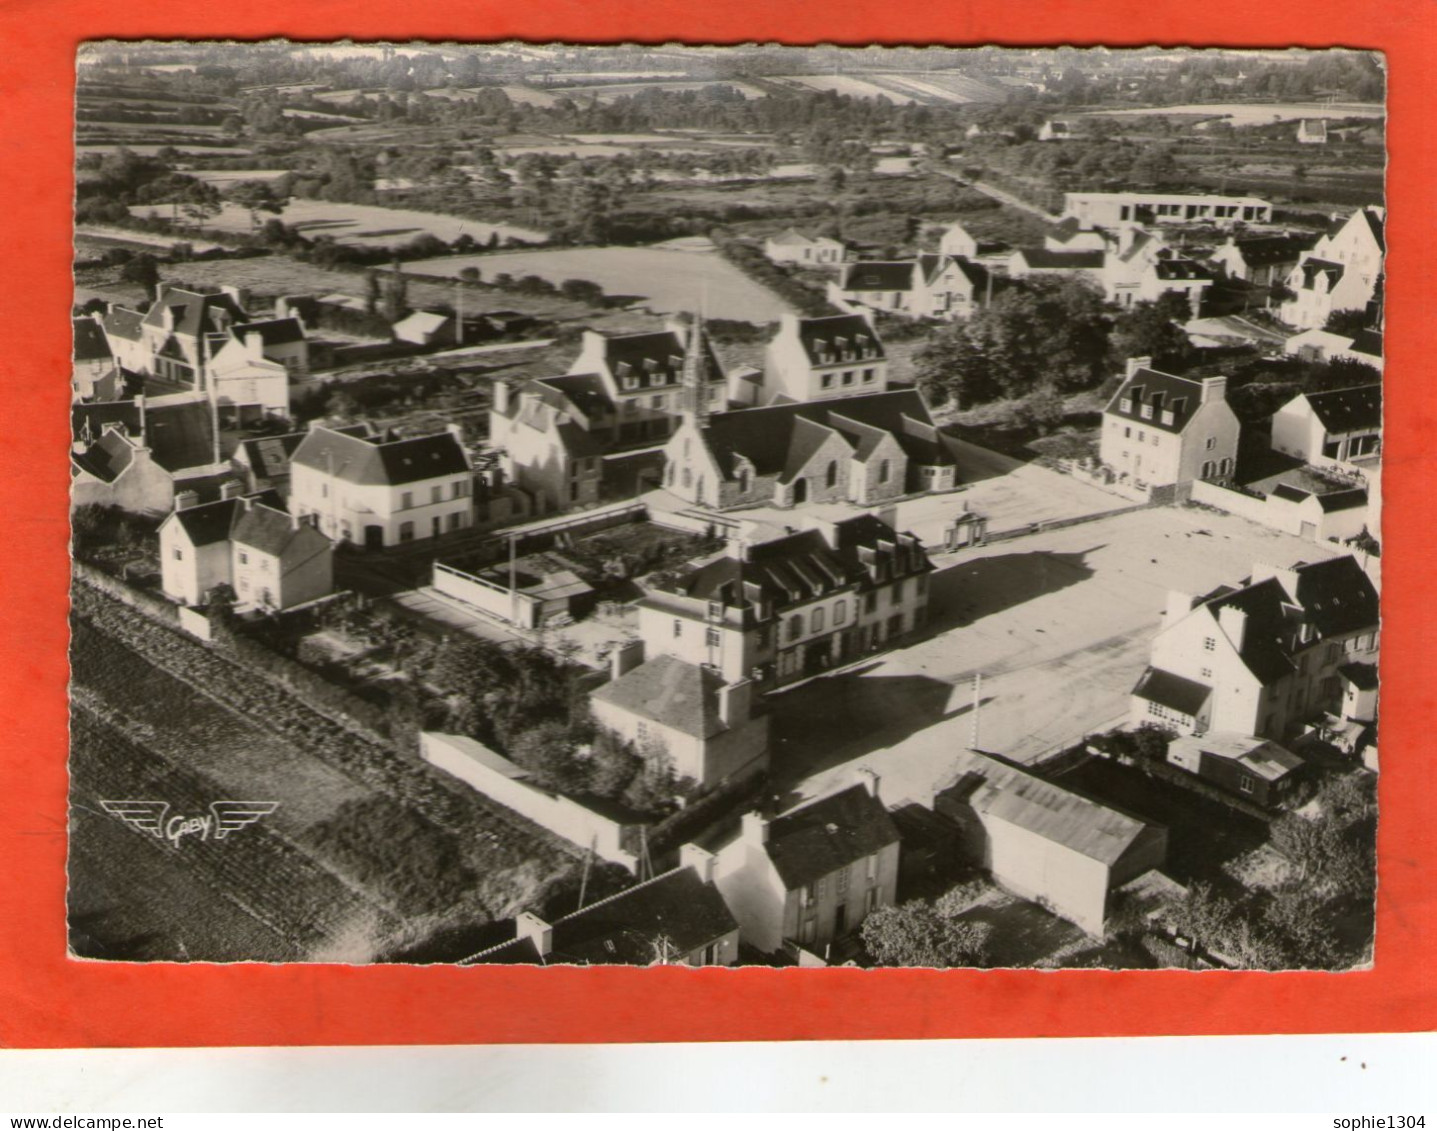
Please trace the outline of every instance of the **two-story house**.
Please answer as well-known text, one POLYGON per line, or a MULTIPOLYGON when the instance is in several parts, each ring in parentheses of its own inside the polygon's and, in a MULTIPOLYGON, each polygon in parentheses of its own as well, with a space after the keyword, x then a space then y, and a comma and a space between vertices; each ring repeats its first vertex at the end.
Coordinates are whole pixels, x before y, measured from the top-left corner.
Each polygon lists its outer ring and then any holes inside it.
POLYGON ((135 512, 165 514, 171 510, 177 492, 198 481, 206 482, 229 471, 219 458, 218 433, 214 426, 213 406, 199 392, 152 398, 140 394, 127 400, 80 403, 72 406, 72 504, 112 505, 135 512))
POLYGON ((661 442, 671 435, 683 411, 685 396, 681 391, 687 357, 692 359, 703 407, 715 412, 727 406, 727 373, 700 319, 695 317, 688 328, 674 320, 663 331, 610 336, 593 330, 584 331, 579 355, 568 369, 571 375, 598 375, 615 414, 614 443, 620 446, 661 442))
POLYGON ((1104 410, 1100 442, 1100 460, 1115 473, 1119 482, 1143 490, 1230 476, 1235 468, 1240 428, 1238 418, 1226 401, 1226 377, 1188 378, 1153 370, 1148 358, 1129 359, 1126 378, 1104 410))
POLYGON ((673 655, 691 664, 709 666, 730 683, 752 677, 762 689, 791 683, 887 646, 922 625, 926 619, 931 562, 920 541, 870 514, 833 522, 810 517, 807 529, 762 540, 734 539, 723 552, 676 570, 648 576, 639 609, 639 631, 649 655, 673 655))
POLYGON ((1282 303, 1279 312, 1283 321, 1299 329, 1324 328, 1332 314, 1343 311, 1364 310, 1380 299, 1385 249, 1385 208, 1369 206, 1357 210, 1344 220, 1335 219, 1328 230, 1291 270, 1285 283, 1292 296, 1282 303))
POLYGON ((503 380, 493 383, 489 444, 498 453, 505 479, 531 494, 542 509, 554 510, 593 505, 600 501, 604 453, 615 437, 615 407, 596 374, 532 379, 515 387, 503 380))
MULTIPOLYGON (((957 484, 956 462, 949 440, 936 428, 920 393, 911 388, 836 399, 777 404, 710 415, 686 416, 665 448, 664 487, 682 499, 700 505, 722 508, 762 505, 797 506, 809 502, 850 502, 867 507, 919 492, 952 490, 957 484)), ((853 372, 863 372, 855 361, 853 372)))
POLYGON ((234 588, 240 606, 283 610, 333 593, 333 543, 312 524, 284 511, 276 495, 226 497, 216 502, 177 507, 159 526, 162 590, 173 599, 190 606, 203 604, 216 586, 224 584, 234 588))
POLYGON ((888 361, 881 339, 865 316, 854 314, 805 319, 786 311, 780 317, 778 332, 765 349, 764 398, 767 403, 779 400, 798 402, 834 399, 882 392, 887 389, 888 361))
POLYGON ((72 401, 113 400, 123 388, 110 346, 98 316, 73 318, 72 387, 72 401))
POLYGON ((222 345, 217 348, 206 366, 207 379, 223 425, 239 429, 270 417, 288 418, 290 411, 290 388, 291 372, 283 363, 266 358, 263 339, 256 330, 242 334, 235 333, 222 345))
POLYGON ((900 846, 898 831, 878 795, 878 779, 869 774, 866 781, 771 819, 753 811, 742 816, 738 837, 716 851, 715 881, 738 922, 741 941, 769 954, 785 950, 804 964, 822 965, 834 943, 858 928, 869 913, 896 902, 900 846))
POLYGON ((357 436, 316 423, 290 458, 290 507, 298 516, 317 515, 319 529, 333 540, 378 549, 455 531, 472 526, 473 468, 456 426, 432 435, 401 437, 388 433, 357 436))
POLYGON ((1200 312, 1203 297, 1214 281, 1214 273, 1204 265, 1186 257, 1169 245, 1163 235, 1128 226, 1119 230, 1116 245, 1106 253, 1102 270, 1102 283, 1107 301, 1122 307, 1129 307, 1139 302, 1154 302, 1168 294, 1180 294, 1186 299, 1194 316, 1200 312))
POLYGON ((1382 433, 1382 387, 1378 382, 1345 389, 1299 394, 1277 409, 1272 418, 1271 444, 1274 450, 1316 466, 1350 465, 1357 461, 1370 460, 1380 452, 1382 433))
POLYGON ((1267 287, 1286 279, 1305 253, 1311 250, 1317 239, 1316 234, 1293 234, 1254 236, 1232 236, 1212 255, 1212 261, 1226 277, 1246 282, 1256 287, 1267 287))
POLYGON ((590 701, 595 722, 629 743, 642 755, 660 748, 670 761, 673 773, 707 788, 764 771, 769 764, 769 714, 751 679, 726 680, 716 669, 663 653, 645 661, 645 644, 640 640, 615 649, 611 657, 612 680, 591 692, 590 701))
POLYGON ((1132 691, 1132 723, 1154 722, 1185 734, 1225 731, 1282 741, 1304 722, 1325 712, 1339 714, 1343 709, 1343 668, 1377 661, 1380 605, 1376 588, 1351 555, 1283 568, 1257 564, 1251 577, 1236 588, 1224 586, 1201 598, 1170 592, 1162 627, 1152 644, 1150 664, 1132 691))
POLYGON ((205 367, 217 349, 227 342, 233 326, 251 321, 239 301, 239 292, 233 287, 211 294, 203 294, 161 283, 157 297, 141 319, 142 344, 145 354, 143 371, 170 383, 202 388, 205 367))

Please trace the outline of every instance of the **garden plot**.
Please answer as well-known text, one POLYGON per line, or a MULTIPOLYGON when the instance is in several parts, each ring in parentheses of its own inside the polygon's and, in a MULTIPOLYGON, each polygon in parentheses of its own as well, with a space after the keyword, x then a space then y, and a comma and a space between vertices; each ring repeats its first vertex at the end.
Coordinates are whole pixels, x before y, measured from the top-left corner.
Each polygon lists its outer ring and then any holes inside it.
MULTIPOLYGON (((449 244, 465 233, 477 240, 486 241, 496 232, 500 238, 535 243, 547 241, 547 233, 502 223, 496 224, 443 214, 356 204, 295 199, 288 204, 278 218, 308 238, 324 235, 332 236, 338 243, 380 247, 405 244, 421 234, 433 235, 449 244)), ((254 226, 249 210, 227 202, 218 215, 207 220, 206 228, 249 234, 254 226)), ((137 205, 130 208, 133 215, 166 217, 167 209, 154 205, 137 205)))
POLYGON ((532 273, 557 285, 570 278, 595 282, 611 295, 635 296, 658 314, 703 308, 709 316, 765 324, 789 308, 778 297, 715 253, 620 247, 607 247, 443 257, 412 262, 406 268, 417 273, 456 277, 467 267, 477 268, 486 282, 503 272, 516 279, 532 273))

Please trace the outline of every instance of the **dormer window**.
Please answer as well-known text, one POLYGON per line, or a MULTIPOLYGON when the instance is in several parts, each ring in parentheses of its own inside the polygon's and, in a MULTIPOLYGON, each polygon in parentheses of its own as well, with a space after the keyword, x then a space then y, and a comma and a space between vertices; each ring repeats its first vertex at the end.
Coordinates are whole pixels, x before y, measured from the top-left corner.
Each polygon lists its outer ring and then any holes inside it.
POLYGON ((1132 401, 1130 397, 1125 397, 1120 399, 1119 406, 1120 412, 1130 414, 1132 411, 1132 401))

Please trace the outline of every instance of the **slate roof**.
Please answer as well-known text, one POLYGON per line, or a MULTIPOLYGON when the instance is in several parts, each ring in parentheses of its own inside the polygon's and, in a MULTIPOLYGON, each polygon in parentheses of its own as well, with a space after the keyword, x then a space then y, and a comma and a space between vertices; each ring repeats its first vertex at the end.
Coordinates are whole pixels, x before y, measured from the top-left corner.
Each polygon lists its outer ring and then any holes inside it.
POLYGON ((356 436, 322 426, 312 429, 293 452, 291 463, 331 473, 339 479, 358 485, 385 485, 396 486, 443 476, 466 473, 470 470, 463 448, 456 436, 447 431, 426 436, 387 440, 376 437, 356 436))
POLYGON ((253 504, 247 508, 240 506, 230 540, 265 554, 280 557, 296 539, 312 539, 316 537, 329 541, 312 527, 303 523, 296 526, 286 511, 263 504, 253 504))
POLYGON ((1144 367, 1125 380, 1108 404, 1105 412, 1141 425, 1172 433, 1181 433, 1201 405, 1203 385, 1201 380, 1170 374, 1144 367), (1144 417, 1141 410, 1145 404, 1153 409, 1148 417, 1144 417), (1171 423, 1164 422, 1163 413, 1172 411, 1171 423), (1125 400, 1130 404, 1126 412, 1122 407, 1125 400))
POLYGON ((1368 494, 1365 488, 1359 487, 1321 494, 1317 496, 1319 505, 1325 514, 1367 506, 1368 501, 1368 494))
POLYGON ((840 364, 846 361, 882 360, 885 356, 883 345, 875 331, 861 315, 851 314, 825 317, 799 319, 797 325, 798 338, 810 363, 814 365, 840 364))
POLYGON ((1338 673, 1360 690, 1375 690, 1378 686, 1378 669, 1376 665, 1371 663, 1347 663, 1338 668, 1338 673))
POLYGON ((173 473, 214 463, 214 437, 211 407, 207 401, 192 401, 178 404, 146 407, 144 413, 144 438, 155 462, 164 469, 173 473))
POLYGON ((1212 272, 1201 264, 1191 260, 1174 258, 1157 261, 1153 266, 1158 278, 1165 280, 1211 280, 1215 277, 1212 272))
POLYGON ((901 535, 873 515, 863 514, 835 523, 833 544, 817 529, 804 530, 750 546, 744 560, 725 552, 700 561, 672 574, 659 589, 703 600, 722 600, 731 605, 752 604, 759 597, 780 608, 796 601, 874 581, 876 572, 882 579, 932 570, 931 564, 920 542, 911 535, 901 535))
POLYGON ((601 377, 596 374, 574 374, 536 379, 535 385, 556 389, 573 403, 574 407, 589 417, 613 414, 614 406, 601 377))
POLYGON ((911 388, 826 401, 787 403, 711 414, 701 435, 724 476, 733 478, 738 458, 748 459, 758 475, 782 475, 791 465, 791 453, 808 445, 814 433, 812 427, 799 427, 802 420, 844 433, 844 421, 853 421, 891 434, 910 458, 923 465, 948 466, 955 460, 941 439, 921 395, 911 388))
POLYGON ((1338 390, 1306 394, 1306 400, 1328 434, 1342 433, 1380 428, 1382 421, 1382 389, 1379 383, 1338 390))
MULTIPOLYGON (((649 384, 677 384, 681 378, 686 346, 684 338, 671 330, 605 337, 605 359, 615 380, 621 384, 625 376, 649 375, 649 384)), ((702 341, 709 382, 721 381, 724 373, 709 337, 705 332, 702 341)))
POLYGON ((162 328, 164 324, 163 313, 167 308, 175 312, 174 333, 195 337, 211 332, 218 332, 235 323, 247 321, 247 314, 230 295, 224 293, 204 294, 167 286, 156 301, 151 304, 143 319, 145 325, 162 328))
POLYGON ((79 468, 103 482, 112 483, 134 459, 134 446, 124 434, 110 430, 85 451, 72 453, 72 462, 79 468))
POLYGON ((1030 269, 1047 270, 1101 270, 1105 262, 1105 252, 1096 250, 1078 251, 1055 251, 1042 248, 1026 248, 1018 251, 1030 269))
POLYGON ((305 337, 303 325, 296 316, 238 324, 233 327, 233 334, 242 341, 247 334, 259 334, 264 345, 270 347, 304 341, 305 337))
POLYGON ((703 882, 693 867, 681 867, 583 908, 552 923, 551 953, 543 959, 527 937, 482 952, 469 961, 477 963, 615 964, 647 966, 657 960, 661 940, 667 939, 672 957, 679 958, 711 944, 738 929, 738 923, 715 885, 703 882))
POLYGON ((137 311, 115 305, 112 305, 103 322, 105 333, 110 336, 139 342, 142 336, 143 315, 137 311))
POLYGON ((1109 866, 1117 862, 1149 826, 1144 821, 1040 778, 998 758, 971 750, 958 755, 955 782, 935 795, 935 810, 942 812, 968 807, 979 813, 1026 830, 1050 842, 1109 866))
POLYGON ((1279 236, 1266 236, 1232 239, 1231 245, 1245 264, 1251 267, 1268 266, 1285 263, 1296 263, 1304 252, 1311 249, 1316 241, 1316 235, 1283 235, 1279 236))
POLYGON ((917 264, 913 261, 859 261, 845 266, 841 289, 854 292, 875 291, 907 291, 913 289, 917 264))
POLYGON ((631 713, 694 737, 706 740, 726 728, 719 714, 719 691, 724 685, 724 679, 712 670, 686 662, 670 655, 661 655, 645 662, 595 691, 592 698, 623 708, 631 713))
POLYGON ((1383 355, 1383 335, 1380 330, 1370 329, 1364 329, 1359 331, 1352 341, 1350 347, 1351 352, 1368 355, 1380 359, 1383 355))
POLYGON ((919 264, 926 282, 932 283, 949 265, 954 266, 964 277, 971 287, 975 289, 985 284, 988 276, 986 269, 962 256, 926 253, 919 256, 919 264))
POLYGON ((1357 214, 1366 224, 1375 241, 1380 249, 1385 250, 1385 222, 1384 217, 1380 215, 1372 208, 1361 208, 1357 214))
POLYGON ((1329 290, 1339 282, 1345 272, 1345 267, 1341 264, 1313 257, 1309 257, 1298 264, 1302 274, 1301 288, 1314 290, 1318 276, 1327 276, 1329 290))
POLYGON ((1241 658, 1252 673, 1264 684, 1272 683, 1295 670, 1294 656, 1317 642, 1379 627, 1379 598, 1374 586, 1353 557, 1349 555, 1319 562, 1301 563, 1294 568, 1296 592, 1288 592, 1277 576, 1202 600, 1216 622, 1221 608, 1233 606, 1246 614, 1241 658), (1316 634, 1305 643, 1300 640, 1299 631, 1305 620, 1316 634))
POLYGON ((1134 687, 1132 694, 1140 698, 1158 703, 1184 715, 1196 717, 1212 693, 1212 689, 1205 685, 1158 668, 1148 667, 1134 687))
POLYGON ((897 829, 883 804, 862 785, 856 785, 772 820, 769 825, 766 851, 787 890, 795 890, 876 853, 900 840, 897 829))
POLYGON ((242 508, 242 502, 236 497, 190 507, 174 512, 175 521, 183 528, 191 543, 197 547, 208 545, 228 540, 237 514, 242 508))
POLYGON ((244 439, 240 444, 240 448, 244 453, 249 465, 257 478, 272 478, 288 474, 290 458, 307 433, 299 432, 281 435, 244 439))
POLYGON ((103 329, 100 324, 90 317, 72 318, 73 338, 73 357, 76 362, 112 360, 113 355, 103 329))

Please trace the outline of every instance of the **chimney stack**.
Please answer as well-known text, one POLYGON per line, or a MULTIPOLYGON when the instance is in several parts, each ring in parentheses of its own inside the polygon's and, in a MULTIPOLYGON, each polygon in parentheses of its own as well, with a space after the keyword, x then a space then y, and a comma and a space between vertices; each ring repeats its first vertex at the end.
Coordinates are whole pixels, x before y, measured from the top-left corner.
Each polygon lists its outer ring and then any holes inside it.
POLYGON ((1133 377, 1136 373, 1142 369, 1151 367, 1153 363, 1153 356, 1139 356, 1127 358, 1125 369, 1125 379, 1133 377))
POLYGON ((1231 641, 1236 649, 1241 651, 1244 645, 1247 617, 1246 612, 1232 605, 1221 606, 1218 612, 1218 623, 1223 632, 1231 641))
POLYGON ((527 938, 532 942, 540 958, 547 958, 552 951, 553 939, 553 926, 535 914, 526 911, 518 914, 515 920, 516 938, 527 938))
POLYGON ((644 662, 645 646, 643 639, 622 642, 613 648, 610 655, 611 679, 615 681, 644 662))
POLYGON ((199 498, 198 494, 192 490, 184 490, 176 493, 174 499, 174 509, 177 511, 188 509, 198 504, 199 498))
POLYGON ((865 765, 857 768, 855 774, 868 793, 875 799, 880 799, 880 789, 881 777, 870 767, 865 765))
POLYGON ((1205 404, 1211 402, 1225 400, 1227 383, 1227 376, 1211 376, 1203 379, 1202 384, 1201 403, 1205 404))
POLYGON ((493 408, 499 413, 505 415, 509 414, 509 407, 511 388, 509 383, 503 380, 494 382, 492 386, 493 394, 493 408))
POLYGON ((762 846, 767 844, 769 835, 769 820, 757 811, 750 811, 743 814, 741 820, 741 837, 746 843, 756 846, 762 846))
POLYGON ((715 854, 692 843, 687 843, 681 846, 679 854, 679 867, 693 867, 702 883, 709 884, 713 882, 716 859, 715 854))
POLYGON ((1183 591, 1169 590, 1167 596, 1163 622, 1164 628, 1169 627, 1192 611, 1194 598, 1192 594, 1183 591))
POLYGON ((733 729, 748 721, 752 714, 754 684, 748 679, 741 679, 725 685, 719 691, 719 701, 718 708, 720 719, 726 727, 733 729))
POLYGON ((244 494, 244 485, 238 481, 230 479, 221 484, 220 491, 221 499, 229 499, 239 497, 244 494))

